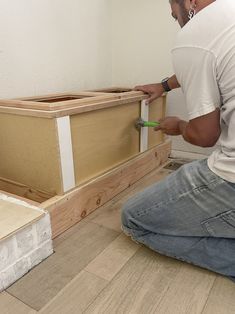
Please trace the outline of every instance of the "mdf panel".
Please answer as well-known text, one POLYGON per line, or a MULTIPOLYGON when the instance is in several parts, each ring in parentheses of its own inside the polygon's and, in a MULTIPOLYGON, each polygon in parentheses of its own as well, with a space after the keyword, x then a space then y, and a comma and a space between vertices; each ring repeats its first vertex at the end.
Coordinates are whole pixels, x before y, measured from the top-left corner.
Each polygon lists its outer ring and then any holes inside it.
POLYGON ((62 193, 61 186, 60 171, 57 134, 55 124, 55 120, 51 119, 46 119, 34 117, 6 114, 0 114, 0 145, 1 149, 0 158, 0 176, 4 181, 4 179, 23 184, 37 190, 46 192, 53 195, 62 193))
POLYGON ((73 146, 74 161, 76 184, 77 185, 104 172, 133 157, 139 153, 139 133, 135 127, 135 122, 140 114, 140 101, 119 106, 80 114, 71 117, 72 146, 73 146))
MULTIPOLYGON (((164 96, 162 97, 161 97, 156 100, 149 105, 149 120, 152 121, 159 121, 159 119, 161 119, 165 117, 166 103, 165 105, 166 99, 166 97, 164 96)), ((149 149, 153 147, 162 143, 163 143, 164 139, 164 135, 162 131, 155 131, 154 128, 149 128, 148 135, 148 147, 149 149)))

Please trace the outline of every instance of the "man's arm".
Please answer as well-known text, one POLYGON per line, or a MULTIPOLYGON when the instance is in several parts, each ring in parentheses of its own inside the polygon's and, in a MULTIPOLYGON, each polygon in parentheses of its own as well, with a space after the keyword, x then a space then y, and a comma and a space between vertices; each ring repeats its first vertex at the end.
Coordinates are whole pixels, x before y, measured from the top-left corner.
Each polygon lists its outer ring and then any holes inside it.
POLYGON ((160 126, 155 128, 155 130, 162 130, 165 134, 172 135, 182 135, 185 140, 190 143, 197 146, 204 147, 211 147, 215 145, 219 137, 221 132, 220 125, 220 111, 221 110, 217 109, 210 113, 191 120, 187 122, 176 117, 167 117, 160 121, 160 126))
MULTIPOLYGON (((151 84, 147 85, 137 86, 134 88, 134 90, 141 91, 149 95, 148 102, 149 103, 158 98, 165 92, 163 87, 161 83, 157 83, 155 84, 151 84)), ((168 84, 171 89, 179 88, 180 86, 175 75, 174 75, 168 79, 168 84)))

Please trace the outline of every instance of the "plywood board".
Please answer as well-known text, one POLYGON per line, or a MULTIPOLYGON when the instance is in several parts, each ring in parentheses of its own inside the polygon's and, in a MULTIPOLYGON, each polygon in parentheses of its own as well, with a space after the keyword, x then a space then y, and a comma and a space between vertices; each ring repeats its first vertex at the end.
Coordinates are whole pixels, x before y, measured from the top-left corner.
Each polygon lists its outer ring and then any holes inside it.
MULTIPOLYGON (((164 96, 159 98, 149 105, 149 120, 152 121, 159 121, 159 119, 161 119, 165 117, 166 103, 166 97, 164 96)), ((157 145, 158 145, 164 141, 164 135, 162 131, 155 131, 154 128, 149 128, 148 139, 148 148, 151 148, 157 145)))
POLYGON ((128 104, 103 110, 94 111, 87 113, 76 115, 71 117, 72 144, 73 146, 76 186, 77 185, 103 173, 121 163, 135 156, 139 153, 139 133, 135 128, 134 124, 140 113, 140 104, 138 102, 128 104))
POLYGON ((21 205, 0 199, 0 240, 1 240, 9 236, 15 232, 28 225, 38 220, 43 216, 44 216, 44 213, 36 209, 31 208, 21 205))
POLYGON ((61 193, 61 185, 60 170, 57 135, 54 120, 32 117, 28 117, 6 114, 0 114, 0 144, 1 148, 0 161, 0 177, 9 180, 23 184, 33 189, 48 193, 53 195, 61 193))

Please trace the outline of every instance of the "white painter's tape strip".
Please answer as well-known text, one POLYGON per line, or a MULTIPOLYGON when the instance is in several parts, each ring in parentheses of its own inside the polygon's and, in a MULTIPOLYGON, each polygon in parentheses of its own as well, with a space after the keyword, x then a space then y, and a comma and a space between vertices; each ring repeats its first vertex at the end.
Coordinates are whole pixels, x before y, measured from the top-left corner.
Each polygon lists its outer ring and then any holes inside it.
MULTIPOLYGON (((140 152, 145 152, 148 148, 148 127, 141 127, 140 140, 140 152)), ((149 107, 150 106, 146 105, 146 100, 143 100, 141 103, 141 118, 146 121, 148 121, 149 117, 149 107)))
POLYGON ((60 155, 61 168, 62 172, 63 188, 64 192, 66 192, 75 187, 74 161, 73 158, 72 141, 71 136, 70 117, 68 116, 64 116, 66 117, 57 118, 57 126, 59 143, 60 155))

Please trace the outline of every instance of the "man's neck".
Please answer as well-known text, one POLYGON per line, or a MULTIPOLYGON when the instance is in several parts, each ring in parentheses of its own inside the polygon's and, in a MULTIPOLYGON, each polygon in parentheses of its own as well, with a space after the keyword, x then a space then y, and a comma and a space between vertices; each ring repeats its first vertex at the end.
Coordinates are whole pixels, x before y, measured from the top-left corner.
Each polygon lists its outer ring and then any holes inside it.
POLYGON ((198 12, 200 11, 209 5, 216 1, 217 0, 198 0, 197 3, 196 11, 198 12))

